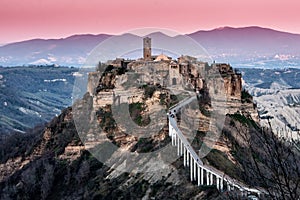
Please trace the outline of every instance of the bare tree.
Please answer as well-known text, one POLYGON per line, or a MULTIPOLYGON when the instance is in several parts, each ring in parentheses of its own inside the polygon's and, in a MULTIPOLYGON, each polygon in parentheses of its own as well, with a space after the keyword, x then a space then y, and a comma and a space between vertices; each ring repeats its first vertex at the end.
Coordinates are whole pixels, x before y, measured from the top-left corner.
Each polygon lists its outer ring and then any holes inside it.
POLYGON ((81 164, 81 165, 78 171, 76 178, 77 182, 80 183, 87 177, 88 177, 88 176, 90 172, 90 168, 89 164, 87 160, 84 160, 81 164))
POLYGON ((241 155, 239 161, 242 165, 244 170, 244 179, 253 186, 259 186, 263 188, 268 192, 267 196, 273 199, 300 199, 300 156, 298 151, 291 144, 284 141, 280 141, 273 132, 269 122, 269 128, 262 128, 258 125, 250 118, 244 118, 248 120, 244 123, 235 123, 236 130, 235 142, 236 140, 235 150, 238 151, 237 156, 241 155))

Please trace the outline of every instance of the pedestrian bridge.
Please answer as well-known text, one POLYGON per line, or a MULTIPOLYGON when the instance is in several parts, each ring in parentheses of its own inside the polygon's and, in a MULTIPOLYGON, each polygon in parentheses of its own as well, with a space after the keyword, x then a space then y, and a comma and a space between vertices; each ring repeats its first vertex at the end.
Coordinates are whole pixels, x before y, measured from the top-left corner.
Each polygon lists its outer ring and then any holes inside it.
POLYGON ((186 99, 174 106, 170 109, 168 114, 169 124, 169 136, 171 137, 172 145, 176 147, 178 156, 183 156, 183 162, 184 166, 190 169, 190 180, 197 182, 198 186, 203 185, 212 185, 216 186, 219 191, 234 191, 242 196, 246 196, 250 194, 255 194, 259 197, 267 193, 262 190, 251 188, 237 180, 232 178, 220 171, 208 165, 204 165, 200 158, 186 138, 177 125, 176 113, 175 112, 192 101, 196 99, 196 97, 192 97, 187 99, 186 99))

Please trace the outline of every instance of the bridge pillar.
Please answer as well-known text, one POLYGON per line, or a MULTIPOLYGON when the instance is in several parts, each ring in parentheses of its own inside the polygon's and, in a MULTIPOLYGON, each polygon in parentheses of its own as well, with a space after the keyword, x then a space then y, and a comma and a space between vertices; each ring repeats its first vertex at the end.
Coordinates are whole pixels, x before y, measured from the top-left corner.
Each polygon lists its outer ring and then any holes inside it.
POLYGON ((184 147, 183 151, 184 159, 184 167, 186 166, 187 154, 186 156, 187 152, 187 151, 185 147, 184 147))
POLYGON ((170 121, 169 122, 169 137, 173 136, 171 135, 172 133, 172 127, 170 121))
POLYGON ((197 174, 198 178, 197 181, 199 187, 200 185, 200 166, 197 166, 197 174))
POLYGON ((221 178, 220 183, 220 189, 222 192, 224 187, 223 182, 223 178, 221 178))
POLYGON ((171 133, 170 134, 172 147, 173 145, 173 128, 171 128, 171 133))
POLYGON ((184 146, 184 145, 182 141, 181 142, 181 147, 180 156, 182 156, 184 149, 183 150, 184 146))
POLYGON ((210 173, 210 184, 213 185, 214 184, 213 179, 213 175, 214 174, 210 173))
POLYGON ((172 146, 176 145, 175 144, 175 137, 174 139, 175 135, 175 132, 173 128, 172 130, 172 134, 171 132, 172 136, 171 135, 172 139, 172 146))
POLYGON ((186 158, 187 161, 186 162, 187 166, 190 166, 190 154, 188 150, 186 148, 187 153, 186 158))
POLYGON ((192 160, 194 161, 194 180, 196 180, 196 164, 197 166, 196 160, 192 160))
POLYGON ((201 166, 201 180, 200 184, 203 185, 204 185, 204 175, 203 177, 204 173, 203 170, 204 170, 201 166))
POLYGON ((176 140, 177 142, 176 138, 177 140, 177 135, 175 130, 173 131, 174 137, 174 144, 176 147, 176 140))
POLYGON ((210 186, 210 178, 209 173, 210 172, 206 171, 206 176, 207 182, 206 180, 208 186, 209 184, 210 186))
POLYGON ((181 147, 180 140, 180 139, 177 135, 177 140, 178 138, 177 142, 177 146, 178 156, 180 156, 180 145, 181 147))
POLYGON ((190 178, 192 182, 193 180, 193 159, 190 154, 190 178))
POLYGON ((221 178, 217 177, 216 178, 217 189, 220 190, 220 179, 221 178))

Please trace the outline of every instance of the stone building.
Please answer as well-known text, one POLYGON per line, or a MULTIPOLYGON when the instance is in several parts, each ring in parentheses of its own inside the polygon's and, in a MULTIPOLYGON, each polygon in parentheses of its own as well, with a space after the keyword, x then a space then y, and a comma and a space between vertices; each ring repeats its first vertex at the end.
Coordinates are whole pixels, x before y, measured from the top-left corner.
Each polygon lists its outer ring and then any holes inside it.
POLYGON ((183 84, 182 75, 180 73, 179 66, 177 62, 175 61, 170 61, 169 66, 169 86, 181 86, 183 84))
MULTIPOLYGON (((216 90, 221 90, 228 100, 240 101, 242 88, 241 74, 236 71, 228 64, 217 64, 215 63, 211 65, 205 62, 198 61, 197 58, 185 55, 181 56, 176 60, 163 54, 157 55, 152 55, 151 49, 151 38, 145 37, 143 40, 143 58, 135 60, 125 60, 122 58, 118 58, 112 61, 110 61, 106 64, 119 68, 125 68, 129 70, 128 72, 118 78, 125 77, 127 81, 122 81, 132 85, 142 85, 146 84, 159 85, 166 88, 170 87, 180 89, 184 88, 199 91, 206 88, 212 87, 216 90), (208 83, 207 77, 207 71, 213 70, 220 73, 220 75, 217 74, 218 79, 212 80, 215 83, 208 83), (222 81, 219 81, 221 77, 222 81)), ((89 79, 88 90, 90 94, 96 93, 93 89, 99 82, 101 75, 100 73, 89 73, 89 79)))

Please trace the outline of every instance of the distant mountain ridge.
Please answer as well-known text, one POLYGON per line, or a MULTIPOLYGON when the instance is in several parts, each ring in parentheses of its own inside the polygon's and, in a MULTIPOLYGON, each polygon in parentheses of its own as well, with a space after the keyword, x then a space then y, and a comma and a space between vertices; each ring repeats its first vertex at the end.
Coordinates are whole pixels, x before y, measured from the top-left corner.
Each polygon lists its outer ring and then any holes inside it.
POLYGON ((278 53, 299 53, 300 34, 295 34, 286 32, 278 31, 271 29, 252 26, 253 27, 236 28, 228 27, 220 28, 208 31, 199 31, 192 33, 188 35, 204 46, 208 48, 220 47, 221 51, 227 49, 244 48, 249 51, 250 50, 256 51, 258 53, 269 53, 273 54, 277 52, 278 53), (215 38, 217 40, 211 40, 215 38), (282 48, 280 50, 277 48, 282 48))
POLYGON ((300 34, 291 33, 255 26, 251 26, 249 27, 234 28, 232 27, 223 27, 205 31, 201 30, 187 35, 196 41, 206 49, 213 59, 219 62, 231 63, 234 67, 259 68, 286 68, 291 67, 296 68, 300 68, 300 34))
POLYGON ((89 34, 83 35, 74 35, 66 38, 60 39, 35 39, 19 42, 8 44, 0 47, 0 65, 6 66, 23 65, 23 64, 27 65, 32 63, 41 59, 45 59, 54 64, 65 65, 76 65, 81 64, 89 52, 99 43, 110 37, 110 35, 104 34, 95 35, 89 34))
MULTIPOLYGON (((271 29, 252 26, 240 28, 224 27, 206 31, 201 30, 187 35, 196 41, 207 50, 214 60, 221 62, 227 62, 237 64, 246 65, 252 63, 258 63, 254 67, 267 63, 266 65, 272 66, 276 61, 281 62, 283 57, 285 62, 278 66, 296 67, 300 66, 300 34, 296 34, 279 31, 271 29)), ((61 39, 36 39, 8 44, 0 47, 0 66, 8 66, 38 64, 54 64, 72 66, 79 66, 83 64, 90 51, 99 43, 112 36, 107 34, 91 35, 93 34, 85 34, 83 35, 75 35, 61 39)), ((128 38, 140 37, 132 34, 128 38)), ((159 35, 156 32, 151 35, 159 35)))

